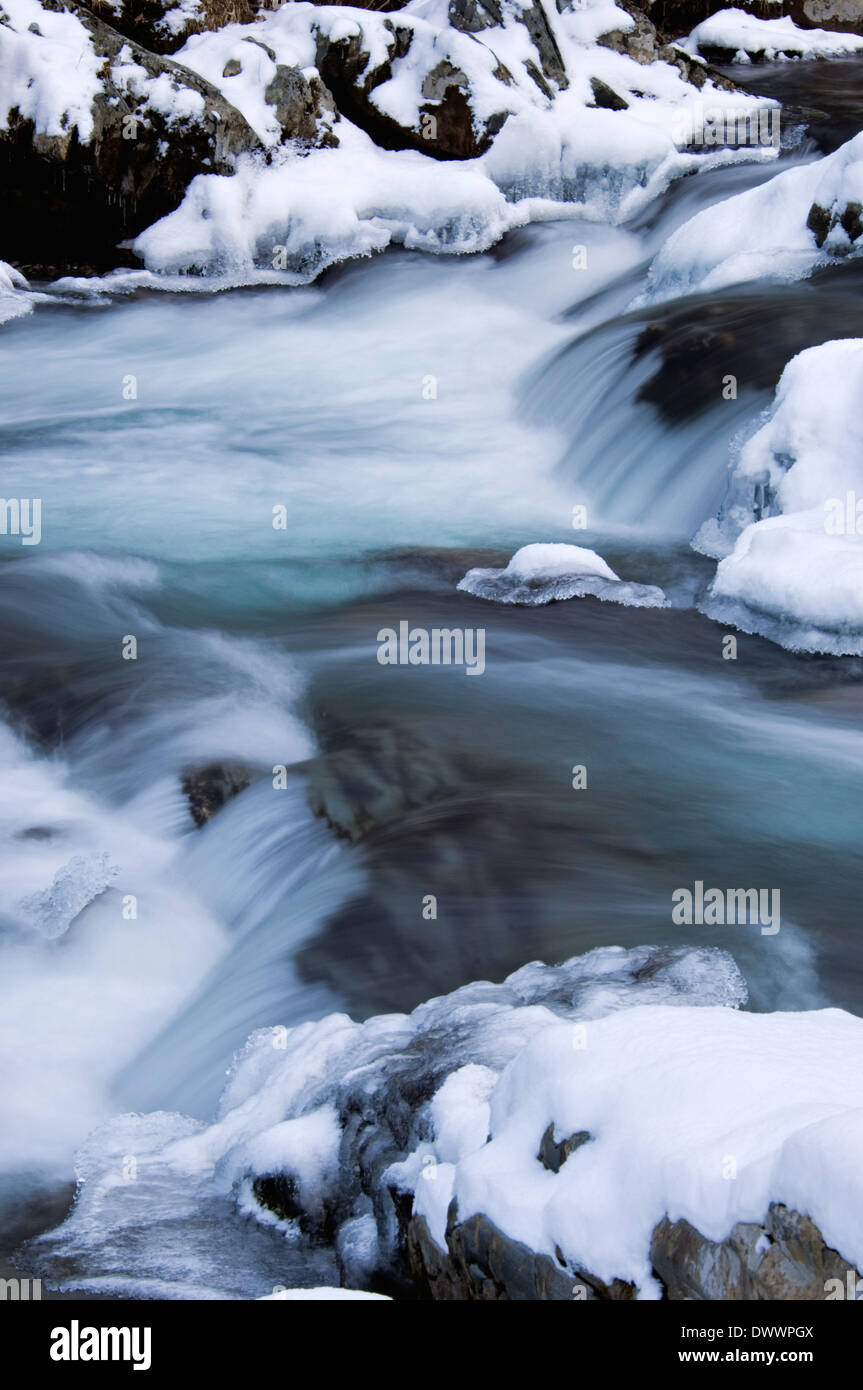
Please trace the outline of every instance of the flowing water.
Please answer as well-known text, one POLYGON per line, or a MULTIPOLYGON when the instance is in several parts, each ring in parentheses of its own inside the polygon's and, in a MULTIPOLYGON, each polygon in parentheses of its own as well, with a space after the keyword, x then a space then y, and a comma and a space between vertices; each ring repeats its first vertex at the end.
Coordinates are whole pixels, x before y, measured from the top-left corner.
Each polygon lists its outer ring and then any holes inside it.
MULTIPOLYGON (((850 267, 796 286, 745 285, 716 296, 630 311, 652 256, 672 229, 701 208, 772 176, 774 167, 741 166, 680 183, 635 226, 617 230, 568 222, 527 228, 487 255, 453 261, 400 252, 336 269, 312 288, 239 290, 217 294, 60 295, 2 329, 0 403, 4 495, 42 498, 42 544, 2 536, 2 631, 0 1014, 4 1061, 0 1124, 0 1253, 60 1218, 68 1199, 75 1151, 95 1125, 119 1111, 173 1110, 210 1118, 233 1053, 256 1026, 407 1008, 475 978, 500 978, 529 959, 558 960, 601 944, 724 944, 736 954, 756 1008, 863 1007, 863 968, 849 952, 863 892, 861 662, 800 657, 741 634, 736 662, 723 660, 723 630, 694 611, 714 568, 687 544, 723 497, 732 442, 767 406, 785 361, 804 346, 863 331, 859 273, 850 267), (592 544, 624 578, 662 585, 672 607, 641 611, 588 599, 541 608, 502 608, 455 591, 470 566, 503 563, 519 545, 542 539, 592 544), (694 883, 781 889, 782 931, 672 925, 671 894, 694 883), (486 629, 486 670, 379 665, 376 634, 403 621, 419 627, 486 629), (188 776, 240 791, 200 828, 190 816, 188 776), (741 382, 736 402, 720 396, 726 370, 741 382), (588 506, 589 531, 571 529, 577 505, 588 506), (587 246, 587 269, 574 269, 573 245, 587 246), (572 789, 574 766, 587 767, 587 789, 572 789)), ((855 65, 795 64, 793 98, 863 126, 855 65)), ((241 1259, 273 1281, 273 1244, 257 1235, 241 1259)), ((199 1218, 180 1211, 175 1241, 199 1240, 199 1218)), ((811 140, 782 160, 818 156, 811 140)), ((211 1263, 223 1258, 208 1223, 211 1263)))

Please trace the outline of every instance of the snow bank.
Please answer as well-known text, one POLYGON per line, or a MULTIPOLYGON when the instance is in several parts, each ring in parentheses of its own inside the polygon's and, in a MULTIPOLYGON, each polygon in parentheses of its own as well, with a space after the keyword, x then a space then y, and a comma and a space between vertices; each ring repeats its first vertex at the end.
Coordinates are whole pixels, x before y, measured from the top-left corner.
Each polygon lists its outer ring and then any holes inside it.
POLYGON ((763 109, 764 101, 704 84, 700 90, 684 81, 678 67, 662 60, 646 64, 596 43, 604 32, 632 30, 634 19, 605 0, 592 0, 562 13, 551 3, 503 0, 500 23, 467 33, 451 26, 447 0, 415 0, 395 15, 297 2, 260 17, 257 23, 193 35, 174 58, 212 82, 244 116, 270 152, 270 159, 242 157, 235 177, 202 173, 191 184, 181 207, 137 237, 133 248, 156 273, 200 271, 251 279, 274 267, 306 280, 333 262, 398 245, 457 255, 487 249, 507 231, 528 222, 569 215, 619 223, 634 215, 677 177, 726 162, 776 158, 774 147, 692 150, 681 132, 696 128, 706 106, 745 114, 763 109), (339 148, 302 149, 282 141, 277 111, 266 95, 279 68, 293 67, 312 80, 325 54, 352 43, 366 64, 352 91, 365 112, 353 123, 343 114, 331 127, 339 148), (423 144, 429 121, 445 121, 447 94, 457 89, 468 106, 461 137, 478 151, 471 157, 431 158, 423 144), (416 149, 383 149, 369 133, 375 120, 390 121, 416 149), (596 106, 594 80, 617 95, 624 110, 596 106), (537 25, 546 37, 533 43, 537 25))
POLYGON ((863 51, 863 37, 818 29, 801 29, 789 18, 759 19, 737 8, 722 9, 696 26, 680 46, 687 52, 710 57, 715 50, 724 50, 734 54, 733 62, 748 63, 755 57, 760 61, 772 61, 785 58, 805 59, 838 57, 863 51))
MULTIPOLYGON (((459 1220, 481 1212, 512 1238, 552 1257, 559 1250, 570 1268, 588 1270, 608 1284, 616 1278, 636 1284, 639 1298, 660 1297, 649 1256, 652 1231, 664 1216, 686 1220, 709 1239, 722 1240, 737 1221, 761 1222, 773 1201, 810 1215, 827 1243, 860 1267, 863 1256, 863 1021, 835 1008, 812 1013, 756 1015, 717 1008, 673 1009, 660 1006, 628 1009, 590 1024, 581 1046, 574 1046, 572 1027, 561 1023, 538 1033, 508 1067, 487 1099, 477 1096, 473 1104, 480 1127, 488 1119, 488 1140, 466 1143, 453 1164, 442 1157, 435 1182, 415 1181, 415 1204, 442 1241, 441 1208, 451 1195, 457 1200, 459 1220), (556 1143, 582 1131, 590 1134, 554 1174, 538 1160, 541 1139, 552 1124, 556 1143)), ((444 1134, 453 1108, 464 1134, 464 1089, 456 1090, 449 1079, 452 1097, 438 1095, 439 1123, 444 1134)), ((437 1156, 437 1136, 423 1151, 437 1156)))
POLYGON ((778 386, 772 415, 743 446, 732 477, 729 497, 717 521, 703 528, 695 540, 696 548, 723 557, 703 607, 710 616, 775 639, 794 650, 863 655, 863 339, 831 341, 798 354, 786 367, 778 386))
POLYGON ((863 202, 863 132, 831 154, 808 165, 787 170, 762 185, 738 194, 697 214, 672 234, 652 264, 643 301, 651 302, 688 293, 712 291, 746 281, 764 278, 790 281, 805 277, 818 267, 863 252, 863 223, 855 212, 863 202))
POLYGON ((520 548, 503 569, 471 569, 456 587, 477 597, 508 604, 539 605, 558 600, 589 596, 636 607, 668 607, 668 602, 661 588, 622 581, 595 551, 578 546, 556 543, 536 543, 520 548))

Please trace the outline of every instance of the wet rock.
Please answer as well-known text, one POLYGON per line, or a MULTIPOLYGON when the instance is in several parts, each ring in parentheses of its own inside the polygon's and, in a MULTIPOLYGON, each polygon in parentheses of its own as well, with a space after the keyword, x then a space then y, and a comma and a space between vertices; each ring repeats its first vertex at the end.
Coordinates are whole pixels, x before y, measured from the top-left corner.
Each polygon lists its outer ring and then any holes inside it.
POLYGON ((218 810, 250 784, 251 776, 249 770, 237 764, 212 764, 206 766, 185 771, 181 783, 182 790, 188 801, 191 815, 195 823, 200 829, 218 810))
MULTIPOLYGON (((411 1271, 422 1293, 436 1301, 571 1301, 576 1293, 578 1280, 547 1255, 534 1252, 530 1247, 505 1235, 484 1215, 478 1214, 458 1223, 453 1204, 447 1231, 448 1253, 443 1252, 430 1235, 426 1221, 421 1217, 412 1218, 408 1226, 407 1241, 411 1271)), ((591 1289, 590 1296, 594 1300, 598 1295, 591 1289)))

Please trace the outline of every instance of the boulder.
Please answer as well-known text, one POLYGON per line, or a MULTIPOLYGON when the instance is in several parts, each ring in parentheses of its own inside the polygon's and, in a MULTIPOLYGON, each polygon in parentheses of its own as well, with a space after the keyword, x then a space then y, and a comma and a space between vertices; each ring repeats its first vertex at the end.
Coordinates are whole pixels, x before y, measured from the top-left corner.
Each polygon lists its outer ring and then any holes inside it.
MULTIPOLYGON (((52 11, 74 17, 81 54, 96 74, 89 114, 76 120, 67 112, 46 130, 39 114, 25 115, 17 104, 9 110, 6 127, 0 130, 0 170, 5 192, 4 243, 6 257, 30 276, 58 271, 83 273, 136 262, 118 246, 178 206, 191 179, 200 172, 232 173, 237 155, 262 149, 259 139, 241 114, 209 82, 166 57, 148 51, 70 0, 51 0, 46 9, 46 27, 52 11)), ((31 65, 33 83, 46 82, 38 45, 52 43, 50 34, 19 33, 0 20, 0 51, 8 46, 12 61, 31 65)))

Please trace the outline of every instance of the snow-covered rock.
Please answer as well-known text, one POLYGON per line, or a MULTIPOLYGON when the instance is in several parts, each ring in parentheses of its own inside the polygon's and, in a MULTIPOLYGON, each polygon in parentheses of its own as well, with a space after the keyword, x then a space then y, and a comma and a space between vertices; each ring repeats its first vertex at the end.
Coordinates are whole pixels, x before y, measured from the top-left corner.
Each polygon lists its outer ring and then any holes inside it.
MULTIPOLYGON (((375 1276, 406 1280, 404 1229, 412 1204, 399 1194, 408 1178, 386 1176, 393 1165, 410 1160, 411 1172, 431 1171, 421 1187, 443 1192, 450 1166, 462 1152, 483 1142, 484 1109, 501 1073, 536 1035, 563 1022, 573 1049, 591 1036, 593 1021, 637 1005, 661 1004, 664 1013, 733 1010, 746 1000, 746 986, 732 958, 721 949, 602 948, 554 967, 532 962, 500 984, 478 982, 420 1006, 409 1015, 376 1016, 359 1025, 341 1014, 292 1028, 270 1027, 254 1034, 234 1062, 214 1124, 162 1113, 118 1117, 90 1136, 77 1161, 80 1183, 75 1206, 63 1226, 34 1242, 27 1259, 49 1278, 66 1279, 64 1252, 75 1247, 75 1287, 129 1289, 129 1273, 118 1252, 130 1220, 136 1225, 136 1279, 182 1292, 178 1265, 188 1280, 185 1251, 165 1262, 173 1242, 164 1225, 184 1216, 194 1223, 219 1201, 283 1235, 294 1256, 295 1278, 272 1281, 300 1285, 340 1282, 355 1287, 377 1287, 375 1276), (338 1270, 298 1264, 297 1250, 311 1262, 323 1241, 339 1253, 338 1270), (122 1155, 136 1155, 134 1205, 122 1175, 122 1155), (422 1147, 436 1133, 441 1148, 422 1147)), ((223 1277, 225 1205, 211 1260, 195 1253, 194 1282, 210 1289, 223 1277)))
POLYGON ((601 948, 554 968, 533 962, 499 985, 475 983, 403 1015, 378 1016, 358 1025, 340 1014, 290 1029, 264 1029, 252 1036, 231 1070, 217 1119, 211 1125, 168 1114, 120 1116, 92 1135, 78 1158, 79 1184, 75 1208, 62 1226, 30 1243, 27 1264, 62 1288, 158 1287, 161 1296, 191 1294, 177 1278, 186 1254, 165 1238, 180 1218, 205 1231, 207 1211, 219 1213, 211 1253, 197 1235, 194 1277, 217 1298, 229 1205, 285 1240, 295 1277, 244 1296, 302 1299, 321 1287, 398 1293, 412 1286, 437 1298, 826 1298, 855 1285, 863 1259, 863 1021, 840 1010, 760 1015, 739 1011, 747 991, 732 959, 723 950, 601 948), (110 1274, 131 1226, 134 1230, 137 1284, 110 1274), (129 1154, 135 1155, 134 1203, 121 1173, 129 1154), (336 1248, 339 1263, 322 1266, 322 1251, 336 1248))
POLYGON ((842 57, 863 51, 863 37, 820 29, 801 29, 788 17, 760 19, 738 8, 722 9, 695 27, 681 46, 688 52, 701 55, 713 62, 731 62, 772 61, 785 58, 801 59, 842 57))
POLYGON ((663 246, 650 269, 645 299, 650 302, 690 293, 710 291, 761 278, 790 281, 808 276, 814 269, 863 253, 863 132, 826 157, 812 163, 789 169, 766 182, 702 211, 678 228, 663 246))
POLYGON ((733 473, 728 498, 718 519, 702 528, 694 542, 697 548, 722 558, 703 607, 710 616, 774 639, 794 650, 848 654, 863 654, 863 339, 831 341, 798 354, 783 371, 771 416, 743 446, 733 473))
POLYGON ((238 153, 261 147, 257 136, 239 113, 202 77, 146 50, 68 0, 46 9, 38 0, 8 0, 0 24, 0 142, 4 163, 4 215, 2 239, 5 255, 40 272, 61 267, 112 266, 129 257, 116 247, 132 226, 145 226, 176 205, 193 176, 203 169, 229 172, 238 153))
POLYGON ((554 601, 589 596, 636 607, 665 607, 669 602, 659 587, 622 581, 597 553, 587 548, 561 543, 533 543, 519 549, 503 569, 471 569, 458 584, 458 589, 478 597, 506 604, 539 605, 554 601))
POLYGON ((371 253, 393 242, 451 254, 486 249, 514 226, 565 214, 625 221, 681 175, 735 160, 775 158, 775 147, 705 148, 692 139, 706 108, 748 115, 765 107, 677 47, 661 45, 642 11, 601 0, 560 7, 548 0, 477 0, 456 7, 447 0, 415 0, 391 14, 342 6, 287 3, 272 12, 241 3, 236 21, 214 30, 214 12, 189 0, 173 6, 102 3, 99 18, 72 0, 47 9, 37 0, 10 0, 0 24, 0 141, 10 148, 9 207, 1 250, 25 267, 111 267, 129 258, 126 242, 153 272, 212 272, 246 280, 277 275, 306 280, 336 260, 371 253))

